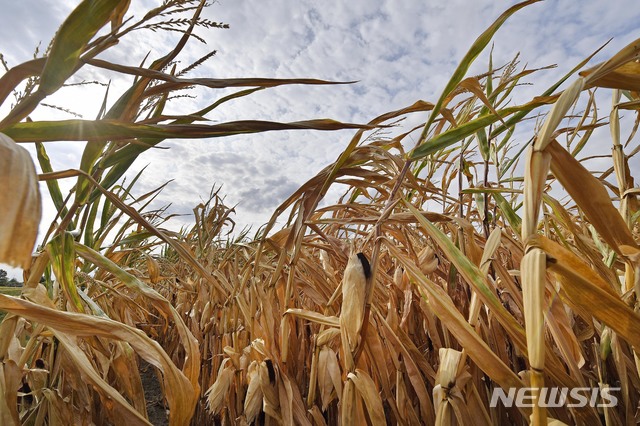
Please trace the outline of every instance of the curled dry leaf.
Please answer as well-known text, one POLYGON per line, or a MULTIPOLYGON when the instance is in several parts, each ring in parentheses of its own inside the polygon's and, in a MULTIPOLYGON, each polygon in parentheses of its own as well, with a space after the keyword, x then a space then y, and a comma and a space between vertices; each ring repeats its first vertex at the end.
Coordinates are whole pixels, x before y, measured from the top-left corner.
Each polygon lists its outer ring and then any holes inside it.
POLYGON ((207 404, 210 411, 214 413, 219 412, 222 407, 234 376, 234 369, 232 363, 231 364, 227 358, 221 365, 219 370, 217 379, 207 392, 207 404))
POLYGON ((340 335, 340 333, 339 329, 335 328, 328 328, 318 334, 317 345, 320 346, 326 345, 339 335, 340 335))
POLYGON ((437 257, 433 248, 427 245, 422 249, 418 255, 418 262, 421 272, 426 275, 431 273, 435 271, 438 267, 439 261, 437 257))
POLYGON ((335 271, 331 264, 329 255, 325 250, 321 250, 319 254, 319 255, 323 268, 329 277, 333 277, 335 273, 335 271))
POLYGON ((348 381, 353 383, 357 391, 360 395, 365 404, 367 412, 372 425, 376 426, 385 425, 387 424, 381 399, 375 383, 373 380, 364 370, 356 369, 356 373, 348 373, 348 381))
POLYGON ((521 230, 522 238, 524 240, 537 232, 538 218, 543 194, 545 189, 548 172, 550 167, 551 159, 550 155, 544 151, 537 151, 532 147, 528 149, 524 180, 525 184, 524 201, 524 217, 521 230))
POLYGON ((534 146, 534 151, 543 151, 552 139, 553 132, 555 131, 571 107, 578 99, 582 90, 583 90, 585 83, 584 78, 578 78, 565 90, 562 93, 556 102, 551 111, 547 116, 543 125, 535 141, 534 146))
POLYGON ((345 425, 349 425, 356 424, 357 414, 357 402, 356 398, 355 385, 353 381, 349 377, 344 384, 342 396, 341 401, 341 424, 345 425))
POLYGON ((334 400, 336 396, 341 397, 342 389, 342 382, 340 376, 340 370, 336 353, 330 348, 326 346, 323 346, 319 354, 319 367, 318 382, 322 404, 322 410, 326 411, 330 403, 334 400), (334 389, 336 393, 334 395, 334 389))
POLYGON ((32 160, 27 150, 17 144, 10 138, 4 134, 0 134, 0 262, 24 268, 28 268, 30 264, 32 251, 36 240, 41 214, 41 200, 38 185, 38 177, 32 160))

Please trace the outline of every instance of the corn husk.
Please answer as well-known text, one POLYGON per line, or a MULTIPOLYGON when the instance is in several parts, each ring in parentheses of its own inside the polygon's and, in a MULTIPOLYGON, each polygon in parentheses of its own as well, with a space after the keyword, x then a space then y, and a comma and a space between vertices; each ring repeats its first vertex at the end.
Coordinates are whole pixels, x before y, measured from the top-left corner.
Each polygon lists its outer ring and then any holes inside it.
POLYGON ((435 424, 439 426, 456 425, 454 408, 451 402, 451 395, 456 384, 456 379, 460 363, 463 358, 462 352, 447 348, 441 348, 439 351, 440 364, 438 370, 436 381, 436 385, 433 390, 433 394, 434 408, 436 412, 436 419, 435 424))
POLYGON ((384 413, 383 405, 376 385, 369 375, 364 370, 356 369, 355 373, 349 373, 348 377, 352 383, 353 382, 358 393, 363 400, 372 425, 377 426, 383 426, 387 424, 384 413))
POLYGON ((364 315, 366 287, 366 278, 363 266, 357 254, 352 254, 346 266, 342 283, 342 310, 340 316, 340 326, 343 337, 344 351, 354 352, 358 345, 360 331, 364 315))
POLYGON ((281 419, 280 412, 280 404, 277 386, 277 376, 271 360, 265 360, 260 363, 259 374, 260 384, 263 395, 263 409, 266 414, 276 419, 281 419))
POLYGON ((253 422, 260 412, 263 404, 263 396, 260 379, 259 370, 259 365, 257 361, 252 361, 247 370, 247 390, 244 403, 244 413, 246 420, 249 424, 253 422))
POLYGON ((233 379, 235 372, 231 362, 227 358, 220 366, 217 379, 211 387, 206 391, 207 399, 207 406, 210 411, 215 414, 221 410, 223 406, 233 379))
POLYGON ((10 137, 0 133, 0 263, 5 263, 17 267, 28 268, 31 262, 32 251, 36 241, 41 215, 41 201, 37 174, 32 160, 28 151, 14 142, 10 137))
POLYGON ((434 250, 431 246, 425 246, 418 255, 418 264, 420 269, 422 273, 426 275, 432 273, 437 269, 439 262, 434 250))
POLYGON ((340 375, 341 374, 336 353, 330 348, 326 346, 323 346, 319 354, 318 367, 319 371, 318 376, 318 383, 322 404, 322 410, 325 411, 329 405, 336 397, 342 397, 342 383, 340 375))

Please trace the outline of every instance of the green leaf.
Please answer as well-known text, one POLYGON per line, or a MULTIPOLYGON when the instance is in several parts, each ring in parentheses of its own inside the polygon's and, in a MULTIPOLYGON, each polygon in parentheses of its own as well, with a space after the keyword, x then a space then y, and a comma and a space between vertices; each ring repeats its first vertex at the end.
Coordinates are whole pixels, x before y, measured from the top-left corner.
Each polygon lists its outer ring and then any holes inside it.
POLYGON ((37 58, 25 62, 14 67, 4 73, 0 79, 0 105, 2 105, 6 99, 16 88, 22 81, 30 77, 40 75, 46 62, 46 58, 37 58))
POLYGON ((515 232, 516 235, 520 235, 521 229, 522 219, 517 215, 509 202, 500 193, 496 192, 493 196, 497 203, 500 210, 511 226, 515 232))
POLYGON ((512 114, 523 111, 529 111, 534 108, 543 105, 554 102, 555 98, 537 98, 526 104, 507 108, 497 111, 497 115, 492 113, 479 117, 464 124, 446 131, 434 137, 427 142, 420 145, 411 152, 410 157, 413 160, 418 160, 449 146, 459 141, 512 114))
POLYGON ((487 136, 486 132, 484 128, 483 128, 476 132, 476 136, 478 141, 478 144, 480 151, 482 157, 485 162, 489 160, 490 150, 489 142, 487 136))
POLYGON ((470 188, 462 191, 462 193, 485 194, 492 194, 497 204, 499 209, 511 227, 512 227, 518 236, 520 233, 522 220, 515 212, 515 210, 502 194, 505 193, 522 193, 522 190, 513 190, 502 188, 470 188))
POLYGON ((68 231, 55 236, 47 246, 51 261, 51 264, 55 275, 60 283, 67 298, 75 307, 78 312, 84 312, 82 302, 78 292, 74 278, 75 266, 75 259, 74 240, 72 235, 68 231))
POLYGON ((109 20, 115 9, 126 7, 128 0, 83 0, 71 13, 59 29, 54 39, 47 59, 41 74, 37 91, 31 95, 22 100, 0 124, 0 129, 18 122, 29 115, 44 98, 58 90, 76 71, 82 64, 80 57, 85 51, 90 41, 95 35, 109 20))
MULTIPOLYGON (((112 167, 100 183, 103 188, 108 189, 112 187, 129 169, 134 162, 138 155, 132 157, 121 159, 117 164, 112 167)), ((90 199, 91 201, 99 195, 99 191, 95 190, 90 199)))
MULTIPOLYGON (((98 140, 86 145, 81 158, 80 169, 84 171, 89 175, 93 175, 94 167, 95 163, 103 152, 107 142, 106 140, 98 140)), ((90 192, 90 184, 84 175, 80 174, 77 181, 76 188, 76 203, 82 205, 86 202, 90 192)), ((107 86, 101 107, 97 116, 97 120, 101 119, 105 114, 109 90, 109 86, 107 86)))
POLYGON ((100 205, 99 200, 95 200, 97 201, 92 202, 88 213, 83 232, 84 232, 84 244, 89 247, 96 249, 99 249, 93 245, 95 242, 94 227, 97 216, 99 205, 100 205))
MULTIPOLYGON (((100 166, 106 168, 112 166, 125 160, 135 159, 141 153, 165 140, 164 138, 148 138, 140 140, 138 144, 129 144, 109 155, 105 159, 101 161, 100 166)), ((189 124, 193 122, 196 117, 202 117, 213 110, 220 105, 228 101, 251 94, 259 90, 263 90, 263 88, 252 88, 254 89, 245 90, 234 93, 224 97, 218 100, 209 106, 188 116, 176 120, 170 124, 189 124)), ((118 180, 123 173, 119 173, 121 174, 115 178, 112 183, 118 180)), ((125 171, 131 163, 129 160, 127 167, 123 170, 125 171)))
MULTIPOLYGON (((88 174, 92 174, 92 168, 107 144, 107 140, 97 140, 88 142, 84 150, 81 158, 80 169, 84 171, 88 174)), ((76 190, 76 203, 83 205, 87 200, 90 190, 90 183, 83 175, 79 175, 76 190)))
POLYGON ((497 31, 512 14, 524 7, 542 0, 529 0, 517 4, 508 9, 488 28, 476 39, 454 72, 440 97, 436 103, 430 115, 420 139, 421 143, 426 137, 427 133, 431 125, 435 120, 436 116, 439 114, 445 99, 457 86, 462 81, 471 65, 491 40, 497 31))
POLYGON ((41 76, 39 89, 48 95, 58 90, 75 71, 81 56, 88 44, 95 35, 109 20, 114 10, 127 0, 84 0, 70 14, 57 32, 50 51, 48 59, 41 76))
MULTIPOLYGON (((568 72, 564 76, 542 93, 541 97, 546 97, 552 95, 555 91, 561 85, 570 77, 574 74, 591 60, 604 46, 602 46, 578 64, 568 72)), ((535 106, 527 110, 526 108, 517 113, 503 124, 494 129, 491 136, 494 137, 502 133, 521 121, 525 116, 535 108, 535 106)))
POLYGON ((488 73, 487 77, 486 86, 487 97, 490 99, 493 93, 493 75, 494 71, 493 66, 493 44, 489 55, 488 73))
MULTIPOLYGON (((46 180, 46 183, 50 194, 55 207, 62 217, 66 216, 67 210, 64 206, 64 200, 57 180, 53 179, 46 180)), ((36 146, 36 155, 43 173, 48 173, 53 172, 53 171, 49 157, 43 144, 39 142, 35 144, 36 146)))
MULTIPOLYGON (((509 159, 499 167, 498 176, 501 182, 506 182, 503 178, 505 175, 518 160, 522 158, 523 153, 533 142, 533 138, 526 143, 522 144, 518 152, 513 157, 509 159)), ((507 135, 508 136, 512 132, 513 126, 507 135)))
POLYGON ((197 139, 280 130, 295 130, 299 129, 318 130, 371 129, 376 126, 340 122, 329 119, 321 119, 284 123, 268 121, 251 120, 237 121, 212 125, 194 124, 147 125, 114 120, 72 120, 25 122, 15 124, 6 129, 5 134, 18 142, 73 141, 86 141, 106 139, 111 140, 119 140, 137 138, 168 138, 197 139))

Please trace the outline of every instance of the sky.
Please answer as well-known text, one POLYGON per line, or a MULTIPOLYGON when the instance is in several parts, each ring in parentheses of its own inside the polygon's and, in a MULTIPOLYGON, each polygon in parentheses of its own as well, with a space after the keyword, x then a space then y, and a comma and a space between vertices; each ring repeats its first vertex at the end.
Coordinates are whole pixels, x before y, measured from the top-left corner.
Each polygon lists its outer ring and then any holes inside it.
MULTIPOLYGON (((206 40, 206 46, 194 41, 180 58, 184 66, 214 49, 218 53, 190 75, 197 77, 232 78, 238 77, 315 78, 337 81, 358 81, 354 85, 324 86, 292 86, 269 89, 228 104, 208 117, 215 122, 243 119, 294 121, 315 118, 330 118, 346 122, 365 123, 380 114, 413 104, 418 99, 435 102, 456 66, 478 35, 515 1, 475 0, 451 0, 444 2, 417 0, 348 0, 319 2, 311 0, 219 0, 204 11, 208 19, 229 24, 229 29, 197 30, 197 34, 206 40)), ((176 220, 178 225, 189 224, 191 211, 216 186, 221 186, 227 205, 236 206, 236 223, 256 228, 268 220, 275 208, 292 192, 339 156, 354 132, 287 131, 216 139, 163 142, 165 149, 148 151, 136 161, 129 176, 146 167, 136 190, 140 195, 172 179, 158 199, 159 204, 172 204, 171 211, 186 215, 176 220)), ((520 64, 535 68, 555 64, 559 67, 541 72, 519 90, 520 103, 541 92, 579 62, 613 37, 593 63, 606 59, 639 36, 640 9, 635 0, 587 1, 547 0, 524 8, 507 21, 494 38, 493 59, 495 65, 504 65, 520 51, 520 64)), ((45 48, 58 26, 79 1, 57 0, 0 0, 0 52, 10 67, 32 58, 35 47, 45 48)), ((136 34, 133 40, 114 47, 106 58, 120 64, 139 64, 148 52, 153 59, 165 54, 180 35, 176 33, 162 34, 149 31, 136 34)), ((97 86, 65 89, 46 101, 82 113, 87 120, 96 117, 105 88, 97 86)), ((79 167, 82 143, 57 142, 46 145, 55 170, 79 167)), ((227 92, 208 89, 196 91, 197 99, 178 99, 169 106, 175 112, 196 111, 227 92)), ((68 119, 72 115, 41 106, 31 115, 35 119, 68 119)), ((97 80, 105 83, 110 79, 98 70, 85 68, 72 81, 97 80)), ((134 0, 130 10, 138 17, 161 1, 134 0)), ((130 81, 114 79, 109 99, 112 103, 130 81)), ((486 71, 488 55, 485 51, 468 74, 472 75, 486 71)), ((45 204, 43 223, 50 223, 54 209, 45 204)), ((327 197, 338 196, 336 188, 327 197)), ((73 181, 63 183, 68 188, 73 181)))

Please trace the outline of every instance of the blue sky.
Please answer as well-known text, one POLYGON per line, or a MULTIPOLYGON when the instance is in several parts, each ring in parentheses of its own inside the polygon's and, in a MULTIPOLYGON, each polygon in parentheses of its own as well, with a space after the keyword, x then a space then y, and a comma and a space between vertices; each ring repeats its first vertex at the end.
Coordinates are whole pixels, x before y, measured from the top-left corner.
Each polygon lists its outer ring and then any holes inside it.
MULTIPOLYGON (((207 45, 193 43, 181 58, 185 65, 211 50, 217 50, 216 56, 194 72, 193 76, 224 77, 311 77, 332 80, 359 80, 354 85, 314 87, 294 86, 270 89, 233 103, 208 117, 213 120, 258 119, 290 121, 327 117, 342 121, 366 122, 379 114, 412 104, 419 99, 434 101, 473 40, 515 1, 469 0, 432 1, 416 0, 349 0, 320 2, 309 0, 220 0, 206 10, 207 18, 229 24, 230 29, 199 30, 207 45)), ((298 131, 248 135, 215 140, 166 142, 161 145, 171 149, 148 152, 135 163, 132 173, 148 165, 138 188, 140 194, 174 178, 158 201, 173 204, 173 212, 188 214, 201 198, 206 198, 213 185, 222 185, 227 204, 236 206, 238 224, 258 226, 266 221, 277 205, 306 180, 336 159, 353 132, 308 132, 298 131)), ((521 88, 518 103, 537 94, 612 37, 612 41, 594 61, 603 60, 640 35, 637 31, 640 14, 636 1, 566 0, 547 0, 518 11, 498 32, 494 45, 494 63, 501 66, 520 52, 520 62, 534 68, 558 63, 557 68, 538 73, 530 86, 521 88)), ((31 58, 36 45, 41 41, 43 51, 60 23, 78 1, 26 0, 0 0, 0 51, 11 67, 31 58)), ((152 58, 165 54, 179 35, 141 32, 131 42, 115 47, 107 59, 122 63, 139 63, 149 51, 152 58)), ((94 118, 100 105, 103 88, 96 86, 93 90, 67 89, 47 102, 83 112, 86 119, 94 118)), ((56 169, 78 168, 82 144, 56 142, 47 146, 56 169)), ((195 110, 221 94, 210 90, 198 90, 198 99, 183 99, 172 104, 175 112, 195 110)), ((40 107, 33 115, 33 119, 72 118, 60 112, 40 107)), ((75 80, 97 79, 106 83, 108 78, 96 70, 84 69, 75 80)), ((138 16, 157 2, 135 0, 131 10, 138 16)), ((486 70, 487 54, 477 60, 471 74, 486 70)), ((128 81, 113 81, 111 102, 128 81)), ((47 205, 44 220, 48 224, 54 212, 47 205)))

